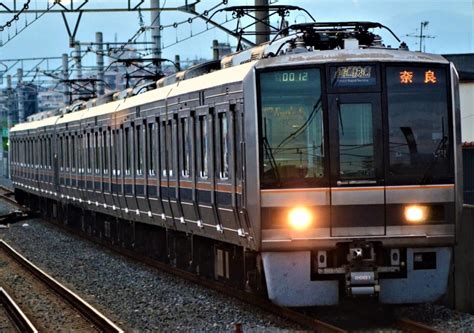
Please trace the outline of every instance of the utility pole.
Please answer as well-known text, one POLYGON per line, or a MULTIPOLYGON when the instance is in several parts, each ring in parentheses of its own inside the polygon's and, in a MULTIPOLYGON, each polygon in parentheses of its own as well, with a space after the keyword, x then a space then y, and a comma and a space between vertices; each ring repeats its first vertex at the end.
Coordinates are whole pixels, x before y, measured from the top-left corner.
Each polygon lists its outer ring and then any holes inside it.
POLYGON ((75 47, 75 51, 74 58, 76 70, 76 78, 78 79, 82 79, 82 67, 81 50, 81 46, 79 41, 76 41, 75 47))
MULTIPOLYGON (((256 36, 256 44, 260 44, 269 41, 270 32, 270 28, 268 24, 268 20, 269 10, 262 11, 260 10, 255 12, 255 17, 261 21, 257 21, 255 26, 256 36)), ((268 0, 255 0, 255 6, 264 6, 268 7, 269 5, 268 0)))
POLYGON ((212 45, 213 53, 213 60, 219 60, 219 45, 218 40, 213 40, 213 47, 212 45))
MULTIPOLYGON (((159 28, 155 28, 151 30, 152 48, 152 58, 162 58, 161 43, 161 32, 159 28)), ((160 0, 150 0, 150 8, 157 8, 151 11, 151 26, 155 27, 159 27, 161 25, 160 12, 159 7, 160 9, 160 0)), ((158 71, 161 70, 161 63, 158 63, 158 71)))
POLYGON ((99 80, 97 83, 97 96, 105 95, 104 94, 104 65, 103 44, 103 36, 102 32, 96 32, 96 49, 97 53, 96 57, 97 67, 97 79, 99 80))
POLYGON ((423 44, 423 40, 425 36, 423 34, 423 28, 427 26, 429 23, 429 21, 423 21, 421 22, 420 23, 420 50, 418 51, 422 52, 423 51, 422 46, 423 44))
MULTIPOLYGON (((69 73, 68 62, 68 54, 64 53, 63 55, 62 53, 62 72, 63 80, 68 80, 69 73)), ((64 96, 63 100, 66 105, 67 105, 71 102, 70 95, 70 90, 68 85, 65 81, 63 84, 63 92, 64 96)))
POLYGON ((421 22, 420 23, 420 33, 419 35, 415 34, 409 34, 405 36, 410 37, 411 37, 419 39, 419 52, 424 52, 426 51, 425 44, 424 46, 425 39, 430 38, 432 39, 436 37, 435 36, 425 35, 424 36, 423 29, 427 27, 429 23, 429 21, 423 21, 421 22))
POLYGON ((176 72, 180 71, 181 69, 180 59, 180 55, 176 54, 178 55, 175 55, 175 68, 176 72))
POLYGON ((12 81, 12 77, 11 75, 7 75, 7 106, 8 110, 7 117, 7 124, 8 130, 13 126, 14 118, 13 120, 14 113, 13 94, 12 81))
POLYGON ((23 86, 23 69, 18 67, 17 72, 17 88, 18 108, 18 123, 22 123, 25 119, 25 106, 23 86))

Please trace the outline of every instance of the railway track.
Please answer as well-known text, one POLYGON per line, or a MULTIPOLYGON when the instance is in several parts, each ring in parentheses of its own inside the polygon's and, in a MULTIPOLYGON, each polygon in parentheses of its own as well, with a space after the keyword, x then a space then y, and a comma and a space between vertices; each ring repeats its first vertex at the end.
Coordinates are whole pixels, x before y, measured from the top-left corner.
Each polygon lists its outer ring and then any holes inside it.
POLYGON ((17 209, 21 211, 26 213, 30 212, 29 209, 19 204, 14 198, 14 192, 10 189, 5 186, 1 185, 0 186, 0 199, 1 199, 7 202, 12 205, 17 209))
MULTIPOLYGON (((245 303, 258 307, 268 312, 286 319, 312 331, 323 333, 334 333, 351 332, 351 330, 340 327, 336 324, 329 323, 304 314, 295 310, 279 306, 259 296, 247 293, 224 284, 211 281, 186 271, 180 270, 138 254, 132 251, 111 245, 105 244, 94 238, 84 234, 78 236, 107 248, 112 251, 120 254, 132 260, 138 261, 158 269, 226 295, 239 300, 245 303)), ((78 299, 77 295, 66 289, 65 295, 65 299, 79 309, 81 313, 98 327, 100 331, 107 332, 122 332, 122 330, 114 325, 102 315, 96 317, 97 313, 93 308, 83 301, 78 299)), ((429 333, 439 333, 441 331, 420 323, 406 319, 397 319, 390 328, 390 332, 429 333)), ((59 293, 63 293, 62 288, 57 281, 50 277, 39 277, 48 275, 37 268, 3 241, 0 241, 0 248, 9 251, 13 251, 15 259, 20 262, 27 262, 38 275, 38 279, 45 279, 44 283, 51 284, 52 289, 59 293)), ((0 200, 4 200, 10 203, 16 207, 21 206, 27 213, 27 208, 20 205, 8 194, 12 192, 7 188, 0 184, 0 200)), ((63 225, 52 222, 55 226, 73 233, 77 234, 76 230, 63 225)), ((237 324, 235 328, 235 332, 241 332, 241 325, 237 324)))
MULTIPOLYGON (((351 332, 354 330, 341 327, 336 323, 332 324, 324 320, 321 320, 292 309, 276 305, 268 300, 256 295, 244 292, 239 289, 233 288, 228 285, 218 282, 209 280, 183 270, 177 269, 163 263, 158 262, 147 257, 139 255, 132 251, 107 244, 101 242, 96 239, 85 234, 80 234, 79 237, 84 238, 92 242, 124 256, 132 260, 141 262, 147 265, 181 278, 192 282, 239 300, 247 304, 255 306, 275 315, 286 319, 314 332, 321 333, 340 333, 351 332)), ((417 333, 441 333, 441 331, 424 324, 407 319, 396 319, 388 330, 392 333, 396 332, 417 333)), ((66 226, 57 224, 53 222, 53 224, 59 228, 70 232, 77 235, 75 230, 66 226)), ((236 325, 235 332, 241 332, 240 325, 236 325)), ((376 332, 384 332, 380 330, 376 332)), ((356 331, 361 333, 361 330, 356 331)))
MULTIPOLYGON (((88 330, 104 332, 124 332, 105 316, 63 285, 40 269, 2 240, 0 240, 0 248, 3 255, 12 259, 23 269, 30 273, 51 291, 60 297, 61 301, 70 305, 76 312, 80 313, 82 318, 93 326, 93 327, 81 324, 83 326, 72 326, 73 330, 79 328, 91 328, 88 330)), ((1 261, 4 262, 9 262, 4 256, 1 261)), ((9 270, 12 269, 10 265, 9 270)))
MULTIPOLYGON (((31 333, 37 333, 38 331, 28 318, 12 298, 4 289, 0 287, 0 302, 4 309, 6 314, 12 323, 15 329, 20 332, 31 333)), ((1 328, 7 330, 7 328, 1 328)))

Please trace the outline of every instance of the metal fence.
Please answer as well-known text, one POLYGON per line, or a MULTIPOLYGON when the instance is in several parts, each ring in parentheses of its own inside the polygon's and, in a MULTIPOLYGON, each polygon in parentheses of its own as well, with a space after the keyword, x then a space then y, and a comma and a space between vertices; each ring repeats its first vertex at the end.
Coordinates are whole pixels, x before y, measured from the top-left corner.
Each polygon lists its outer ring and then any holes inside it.
POLYGON ((463 147, 463 162, 464 184, 464 202, 468 204, 474 204, 474 146, 463 147))

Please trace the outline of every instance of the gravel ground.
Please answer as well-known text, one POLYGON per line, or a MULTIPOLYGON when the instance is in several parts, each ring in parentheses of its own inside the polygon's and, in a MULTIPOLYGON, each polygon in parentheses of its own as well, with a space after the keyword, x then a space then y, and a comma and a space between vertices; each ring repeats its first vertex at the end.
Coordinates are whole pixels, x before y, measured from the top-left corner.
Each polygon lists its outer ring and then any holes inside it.
POLYGON ((443 332, 467 332, 474 332, 474 316, 470 314, 456 311, 445 307, 445 306, 434 304, 421 304, 421 305, 401 307, 396 310, 397 315, 420 322, 425 323, 438 329, 443 332))
MULTIPOLYGON (((134 262, 105 250, 94 244, 78 239, 38 219, 13 224, 9 229, 0 229, 0 236, 31 260, 74 290, 125 329, 135 331, 233 331, 236 323, 241 323, 243 331, 293 331, 302 329, 282 319, 230 298, 159 271, 134 262)), ((5 204, 0 202, 0 212, 5 209, 5 204)))

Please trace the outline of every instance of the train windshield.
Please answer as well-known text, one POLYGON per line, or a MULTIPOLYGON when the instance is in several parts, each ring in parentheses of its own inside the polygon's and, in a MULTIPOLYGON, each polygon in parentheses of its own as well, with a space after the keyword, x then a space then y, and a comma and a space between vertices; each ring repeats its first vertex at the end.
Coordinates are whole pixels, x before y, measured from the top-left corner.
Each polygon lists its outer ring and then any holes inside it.
POLYGON ((451 138, 450 134, 451 122, 449 117, 447 99, 447 76, 444 68, 416 67, 412 66, 387 67, 386 75, 387 79, 387 89, 389 156, 389 164, 388 169, 391 182, 406 182, 418 184, 448 181, 450 172, 451 138))
POLYGON ((320 69, 298 69, 268 72, 260 74, 261 110, 261 128, 262 132, 261 149, 263 155, 262 188, 283 187, 307 187, 318 183, 324 176, 324 140, 323 117, 321 95, 321 78, 320 69))

